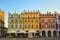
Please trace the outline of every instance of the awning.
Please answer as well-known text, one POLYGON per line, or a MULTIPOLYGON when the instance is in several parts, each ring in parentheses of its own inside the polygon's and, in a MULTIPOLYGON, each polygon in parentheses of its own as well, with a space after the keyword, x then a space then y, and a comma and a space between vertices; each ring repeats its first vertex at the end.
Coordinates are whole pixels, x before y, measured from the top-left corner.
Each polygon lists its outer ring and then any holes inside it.
POLYGON ((16 32, 17 33, 28 33, 26 31, 20 30, 22 31, 16 32))
POLYGON ((9 31, 6 33, 17 33, 14 31, 9 31))
POLYGON ((27 32, 31 33, 38 33, 36 31, 32 30, 27 32))

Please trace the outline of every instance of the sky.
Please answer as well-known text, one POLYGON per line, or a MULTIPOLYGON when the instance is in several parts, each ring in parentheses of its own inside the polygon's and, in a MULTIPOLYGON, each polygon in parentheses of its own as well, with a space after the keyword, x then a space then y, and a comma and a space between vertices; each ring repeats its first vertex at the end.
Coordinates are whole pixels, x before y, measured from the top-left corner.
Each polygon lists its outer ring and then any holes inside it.
POLYGON ((60 12, 60 0, 0 0, 0 9, 2 9, 4 11, 5 15, 5 27, 8 27, 8 12, 13 13, 15 13, 16 10, 16 13, 20 13, 24 11, 25 9, 26 11, 29 10, 31 11, 36 10, 34 11, 38 10, 43 13, 46 13, 47 11, 51 12, 49 11, 53 12, 57 11, 55 12, 60 12))

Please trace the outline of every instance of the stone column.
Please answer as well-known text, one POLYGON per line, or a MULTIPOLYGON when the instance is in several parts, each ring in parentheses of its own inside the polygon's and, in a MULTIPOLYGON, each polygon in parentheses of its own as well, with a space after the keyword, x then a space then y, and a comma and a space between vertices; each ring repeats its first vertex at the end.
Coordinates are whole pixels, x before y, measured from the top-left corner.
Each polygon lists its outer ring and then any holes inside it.
POLYGON ((53 31, 51 31, 51 37, 53 37, 53 31))
POLYGON ((42 38, 42 31, 39 32, 39 33, 42 38))
POLYGON ((47 32, 49 31, 45 31, 46 33, 46 37, 48 37, 48 33, 47 32))
POLYGON ((59 37, 59 31, 57 31, 57 37, 59 37))
POLYGON ((32 33, 28 33, 28 38, 33 38, 32 33))

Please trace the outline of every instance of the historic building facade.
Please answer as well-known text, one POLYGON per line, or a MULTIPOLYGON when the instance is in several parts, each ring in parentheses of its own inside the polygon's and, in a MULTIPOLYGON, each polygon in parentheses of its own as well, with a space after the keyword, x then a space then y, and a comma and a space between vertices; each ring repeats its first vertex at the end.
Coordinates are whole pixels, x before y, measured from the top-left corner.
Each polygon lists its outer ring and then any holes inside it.
POLYGON ((20 35, 18 33, 20 33, 20 31, 22 31, 23 30, 23 19, 22 16, 20 14, 16 14, 16 12, 12 14, 11 13, 9 13, 9 17, 8 17, 8 33, 11 33, 13 35, 16 36, 16 35, 20 35), (13 34, 13 33, 15 33, 13 34), (15 35, 14 34, 15 34, 15 35))
POLYGON ((25 12, 21 15, 23 15, 23 18, 24 22, 23 20, 24 26, 24 30, 28 32, 28 37, 33 37, 35 35, 34 33, 36 33, 39 29, 39 14, 41 13, 36 11, 35 13, 35 11, 31 12, 27 11, 29 12, 25 12), (32 35, 33 35, 33 36, 32 36, 32 35))
POLYGON ((58 36, 60 37, 60 14, 57 14, 56 18, 57 20, 57 28, 56 26, 58 36))
POLYGON ((3 37, 5 32, 4 31, 4 24, 5 16, 4 12, 0 9, 0 37, 3 37))
POLYGON ((32 12, 28 11, 28 12, 25 11, 20 14, 16 14, 16 12, 13 14, 9 13, 8 22, 8 34, 9 32, 11 36, 12 32, 14 36, 20 37, 24 36, 23 37, 33 38, 38 37, 55 37, 60 36, 60 14, 55 13, 57 12, 54 13, 48 12, 45 14, 43 14, 38 11, 30 11, 32 12))
POLYGON ((40 35, 43 37, 50 37, 57 36, 56 29, 56 14, 54 13, 55 14, 51 14, 51 12, 47 12, 47 14, 41 14, 40 17, 40 28, 41 26, 40 35))

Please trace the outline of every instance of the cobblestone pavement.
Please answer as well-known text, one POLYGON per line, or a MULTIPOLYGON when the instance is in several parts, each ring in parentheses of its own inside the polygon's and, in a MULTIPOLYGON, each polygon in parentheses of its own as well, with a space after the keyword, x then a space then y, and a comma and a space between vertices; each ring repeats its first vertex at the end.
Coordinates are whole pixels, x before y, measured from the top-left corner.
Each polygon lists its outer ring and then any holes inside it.
POLYGON ((0 38, 0 40, 60 40, 60 37, 42 37, 40 38, 0 38))

